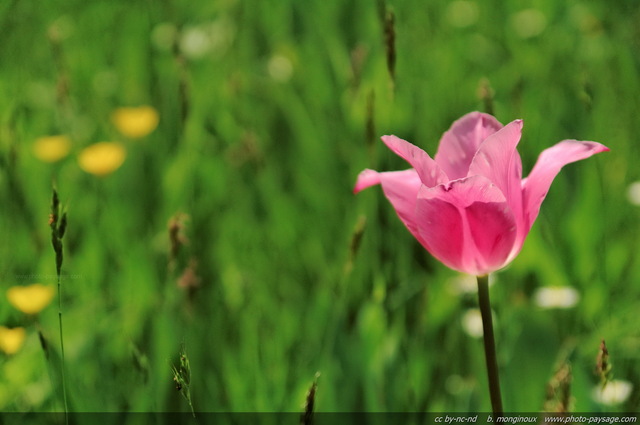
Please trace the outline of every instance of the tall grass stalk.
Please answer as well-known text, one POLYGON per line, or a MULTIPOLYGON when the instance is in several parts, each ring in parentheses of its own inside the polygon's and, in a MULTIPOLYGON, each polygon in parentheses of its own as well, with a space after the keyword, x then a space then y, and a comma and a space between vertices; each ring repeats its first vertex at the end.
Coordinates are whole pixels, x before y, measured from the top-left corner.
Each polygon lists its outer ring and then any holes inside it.
POLYGON ((57 286, 58 294, 58 310, 59 332, 61 351, 61 373, 62 383, 63 399, 65 415, 65 420, 68 424, 68 406, 66 390, 65 362, 65 352, 64 348, 63 327, 62 314, 61 291, 61 279, 60 272, 58 272, 57 280, 58 280, 57 286))
POLYGON ((61 269, 63 261, 63 250, 62 239, 66 229, 67 220, 66 211, 60 218, 60 209, 59 200, 57 192, 54 187, 52 198, 51 212, 49 222, 52 232, 52 243, 56 257, 57 288, 58 302, 58 311, 59 333, 61 352, 61 375, 65 421, 68 425, 68 404, 66 390, 65 361, 65 357, 63 333, 62 306, 61 281, 61 269))

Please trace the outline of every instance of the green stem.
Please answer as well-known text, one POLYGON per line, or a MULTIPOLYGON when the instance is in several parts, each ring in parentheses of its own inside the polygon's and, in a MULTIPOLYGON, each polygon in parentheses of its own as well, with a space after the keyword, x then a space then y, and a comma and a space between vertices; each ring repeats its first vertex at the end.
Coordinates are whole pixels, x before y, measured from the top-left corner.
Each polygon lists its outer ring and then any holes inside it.
POLYGON ((64 407, 65 417, 65 421, 68 425, 68 407, 66 391, 65 364, 65 355, 63 339, 62 311, 61 290, 61 278, 60 271, 58 271, 57 281, 58 297, 58 305, 59 331, 61 351, 61 370, 62 386, 64 407))
POLYGON ((191 409, 192 414, 194 418, 196 417, 194 408, 192 403, 190 393, 189 396, 187 398, 188 403, 191 409))
POLYGON ((488 275, 477 277, 478 283, 478 289, 479 305, 483 324, 485 357, 488 376, 489 388, 493 414, 502 415, 503 411, 500 388, 494 334, 493 330, 492 317, 489 293, 488 275))

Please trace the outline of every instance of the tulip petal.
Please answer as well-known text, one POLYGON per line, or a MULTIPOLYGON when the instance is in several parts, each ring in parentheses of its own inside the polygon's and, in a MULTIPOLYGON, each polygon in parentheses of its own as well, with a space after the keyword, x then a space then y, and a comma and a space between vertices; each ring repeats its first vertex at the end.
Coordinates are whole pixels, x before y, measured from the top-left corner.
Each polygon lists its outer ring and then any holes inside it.
POLYGON ((465 115, 453 123, 449 130, 441 138, 438 150, 435 156, 435 161, 451 180, 459 179, 467 176, 470 164, 481 143, 490 135, 500 130, 503 126, 493 116, 478 112, 473 112, 465 115))
POLYGON ((422 185, 420 178, 414 169, 394 172, 383 172, 379 173, 372 170, 364 170, 359 176, 354 191, 358 191, 376 184, 381 184, 384 194, 391 203, 395 210, 398 216, 414 237, 426 247, 426 246, 419 233, 415 214, 416 202, 419 190, 422 185))
POLYGON ((564 165, 584 159, 601 152, 609 151, 609 148, 596 142, 569 140, 565 140, 543 151, 540 155, 536 163, 528 177, 522 181, 524 220, 524 224, 527 234, 538 215, 541 205, 547 194, 551 184, 554 179, 564 165))
POLYGON ((521 137, 522 125, 522 120, 515 120, 499 131, 489 136, 480 146, 469 168, 469 176, 480 175, 485 177, 497 186, 503 193, 506 197, 509 203, 520 196, 520 185, 522 173, 522 166, 520 156, 516 149, 521 137))
POLYGON ((479 260, 475 263, 479 265, 476 274, 480 275, 487 274, 501 268, 509 261, 513 250, 517 234, 516 218, 506 203, 491 202, 491 203, 475 202, 466 208, 467 218, 473 241, 478 253, 479 260))
POLYGON ((460 210, 454 205, 440 199, 417 200, 416 215, 421 224, 418 231, 423 244, 432 255, 448 267, 463 272, 473 274, 468 268, 466 258, 464 222, 460 210))
POLYGON ((353 193, 356 194, 361 191, 367 188, 375 185, 380 184, 380 180, 379 173, 374 170, 369 169, 365 169, 358 175, 355 186, 354 185, 353 193))
POLYGON ((449 180, 447 176, 430 156, 425 151, 406 141, 395 136, 382 136, 383 142, 395 153, 404 159, 415 169, 424 185, 431 187, 447 182, 449 180))
POLYGON ((426 247, 426 246, 419 232, 415 212, 418 193, 422 184, 421 180, 417 173, 414 169, 404 170, 405 171, 379 173, 382 187, 385 195, 393 206, 398 216, 414 237, 426 247))
POLYGON ((421 187, 416 206, 416 220, 419 225, 419 232, 425 246, 433 256, 452 269, 475 275, 483 275, 496 270, 505 265, 514 247, 517 232, 516 219, 500 189, 482 176, 474 176, 433 188, 421 187))
POLYGON ((526 235, 523 224, 521 179, 522 175, 522 165, 520 156, 517 150, 517 146, 520 140, 523 125, 522 120, 515 120, 487 138, 480 146, 469 168, 469 175, 480 175, 486 177, 502 191, 514 215, 518 229, 518 243, 523 242, 526 235))

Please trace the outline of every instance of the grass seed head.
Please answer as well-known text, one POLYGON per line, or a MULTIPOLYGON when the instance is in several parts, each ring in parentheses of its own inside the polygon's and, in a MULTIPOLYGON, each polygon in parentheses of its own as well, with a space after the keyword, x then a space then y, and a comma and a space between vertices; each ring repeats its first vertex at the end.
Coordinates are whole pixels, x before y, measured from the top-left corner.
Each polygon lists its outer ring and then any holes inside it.
POLYGON ((195 418, 195 413, 192 401, 190 387, 191 371, 189 359, 183 343, 179 357, 179 368, 171 364, 171 368, 173 376, 173 380, 176 390, 178 390, 187 401, 191 409, 193 415, 195 418))
POLYGON ((301 425, 309 425, 313 424, 313 415, 315 402, 315 398, 317 389, 317 382, 320 375, 318 371, 315 376, 314 380, 311 386, 308 391, 305 399, 304 412, 301 416, 300 421, 301 425))
POLYGON ((62 239, 65 233, 67 225, 67 214, 66 212, 62 214, 58 228, 58 236, 61 240, 62 239))
POLYGON ((49 220, 48 222, 50 227, 55 231, 57 227, 59 212, 59 198, 57 192, 53 187, 52 192, 51 211, 49 215, 49 220))
POLYGON ((395 83, 396 77, 396 50, 395 41, 396 37, 395 26, 395 16, 394 11, 388 8, 386 11, 384 19, 384 39, 385 43, 387 67, 392 83, 395 83))
POLYGON ((602 387, 606 386, 607 382, 611 380, 611 375, 612 365, 609 359, 609 353, 604 338, 601 342, 596 360, 596 373, 599 377, 601 381, 602 387))
POLYGON ((560 414, 568 413, 571 411, 573 399, 571 395, 572 372, 570 364, 567 362, 563 362, 547 384, 547 393, 544 405, 543 410, 547 412, 552 412, 560 414))

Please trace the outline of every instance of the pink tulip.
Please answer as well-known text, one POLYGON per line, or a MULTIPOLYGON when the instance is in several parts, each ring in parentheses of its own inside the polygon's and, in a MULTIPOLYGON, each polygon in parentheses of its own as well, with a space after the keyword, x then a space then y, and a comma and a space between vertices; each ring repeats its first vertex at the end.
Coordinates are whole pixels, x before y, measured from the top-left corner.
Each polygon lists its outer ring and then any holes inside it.
POLYGON ((529 176, 523 179, 521 160, 516 148, 521 136, 523 120, 516 120, 503 127, 493 116, 473 111, 457 120, 443 136, 434 159, 421 149, 395 136, 383 136, 382 140, 392 151, 407 161, 413 168, 404 171, 382 172, 366 169, 357 178, 354 193, 380 183, 385 195, 392 204, 401 220, 412 234, 435 258, 454 270, 480 276, 498 270, 512 261, 520 251, 553 180, 563 166, 610 149, 596 142, 565 140, 542 152, 529 176))

